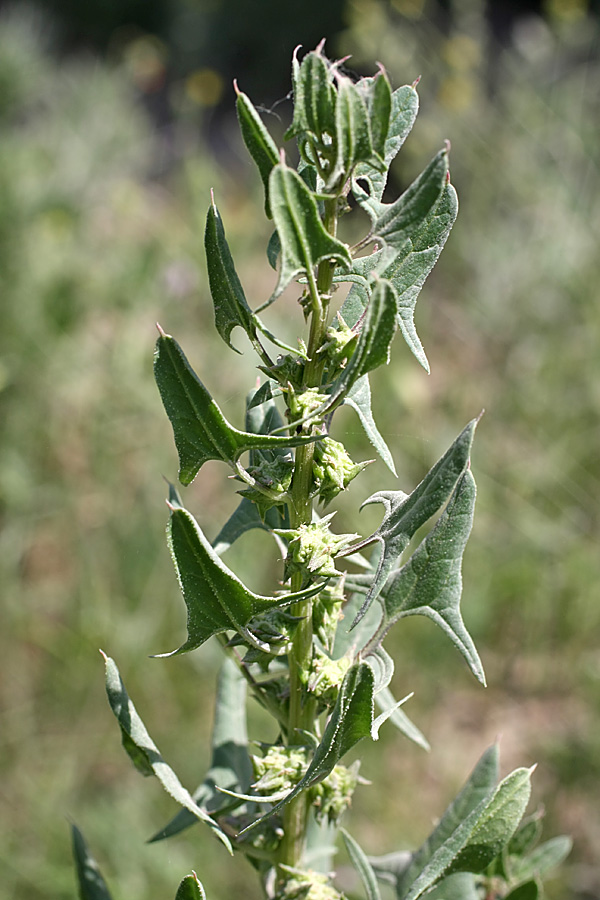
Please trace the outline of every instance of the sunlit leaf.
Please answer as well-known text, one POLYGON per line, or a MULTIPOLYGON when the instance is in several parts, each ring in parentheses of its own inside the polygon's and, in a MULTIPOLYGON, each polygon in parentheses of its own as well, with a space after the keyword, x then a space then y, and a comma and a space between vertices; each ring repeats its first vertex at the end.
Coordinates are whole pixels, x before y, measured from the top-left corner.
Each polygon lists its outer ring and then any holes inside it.
POLYGON ((106 689, 110 705, 120 727, 124 746, 135 766, 145 774, 154 774, 168 794, 197 818, 207 824, 231 853, 231 846, 228 838, 213 819, 195 803, 190 794, 181 784, 175 773, 164 761, 128 695, 115 662, 104 654, 106 674, 106 689))
POLYGON ((360 846, 352 836, 342 827, 340 830, 350 859, 362 882, 367 900, 381 900, 381 896, 374 871, 366 855, 360 846))
POLYGON ((342 177, 347 178, 358 163, 368 163, 372 168, 384 170, 384 162, 373 149, 370 118, 365 101, 358 87, 346 77, 340 76, 338 80, 337 100, 335 110, 335 117, 337 156, 335 167, 328 179, 327 186, 331 188, 342 177))
POLYGON ((205 232, 205 247, 210 288, 214 306, 216 329, 227 345, 233 349, 230 336, 234 327, 241 326, 250 337, 256 335, 256 326, 253 314, 247 303, 226 239, 222 221, 213 198, 208 211, 205 232))
POLYGON ((378 530, 369 538, 352 548, 357 550, 377 540, 383 547, 377 570, 370 588, 355 621, 359 621, 382 590, 393 568, 415 533, 423 525, 447 503, 459 479, 468 466, 474 430, 478 420, 474 419, 466 427, 451 446, 432 468, 415 490, 408 496, 402 492, 383 491, 375 493, 364 502, 363 506, 380 502, 385 508, 384 518, 378 530))
POLYGON ((220 559, 204 535, 200 527, 192 515, 182 507, 172 507, 168 530, 169 545, 187 609, 187 624, 188 638, 176 651, 156 655, 163 657, 168 657, 191 651, 202 645, 212 635, 229 630, 235 630, 245 638, 249 636, 247 627, 252 619, 258 614, 302 600, 315 594, 322 589, 322 584, 312 586, 296 593, 286 593, 276 597, 265 597, 252 592, 240 580, 220 559))
POLYGON ((272 449, 297 446, 315 439, 299 436, 290 437, 252 434, 240 431, 231 426, 210 394, 193 370, 183 352, 175 340, 163 332, 158 339, 155 354, 155 376, 167 414, 172 425, 180 463, 179 477, 182 484, 187 485, 192 482, 202 465, 210 459, 220 460, 231 465, 247 450, 258 449, 272 449))
POLYGON ((364 375, 356 381, 344 398, 343 403, 353 408, 357 414, 367 437, 381 458, 393 475, 397 475, 393 459, 389 449, 378 429, 374 420, 371 407, 371 393, 368 375, 364 375))
POLYGON ((73 857, 75 862, 77 876, 79 900, 113 900, 96 861, 90 852, 86 842, 80 830, 73 824, 71 828, 73 857))
POLYGON ((237 89, 237 84, 234 83, 237 94, 236 108, 241 131, 244 142, 250 154, 257 166, 264 186, 265 198, 265 213, 271 219, 269 199, 269 178, 272 168, 279 162, 279 153, 278 148, 267 129, 254 106, 246 94, 237 89))
POLYGON ((434 528, 417 548, 406 564, 394 575, 381 594, 383 613, 381 624, 372 646, 378 646, 393 624, 403 617, 414 615, 424 615, 436 623, 447 635, 464 656, 473 674, 485 685, 485 678, 482 665, 473 641, 465 627, 460 610, 460 601, 462 590, 462 558, 472 525, 477 486, 471 472, 468 468, 460 478, 446 508, 434 528))
POLYGON ((312 275, 316 265, 323 260, 330 259, 345 267, 351 267, 352 260, 347 246, 327 232, 320 218, 316 201, 312 193, 298 174, 282 162, 273 169, 270 178, 270 195, 271 209, 281 245, 279 278, 277 286, 268 303, 276 299, 293 279, 302 274, 312 275))
MULTIPOLYGON (((211 814, 222 814, 237 803, 232 804, 230 798, 221 792, 219 788, 245 793, 252 782, 252 768, 247 748, 246 705, 246 682, 235 663, 226 657, 222 665, 218 680, 213 730, 211 743, 212 751, 210 767, 203 781, 192 795, 194 803, 211 814)), ((193 825, 197 820, 187 809, 183 809, 150 840, 154 842, 170 837, 193 825)))
POLYGON ((320 142, 325 134, 331 137, 335 134, 335 105, 336 99, 331 70, 324 56, 317 50, 306 54, 300 64, 297 59, 297 50, 294 54, 292 69, 294 104, 294 115, 292 124, 285 135, 285 141, 309 131, 320 142))

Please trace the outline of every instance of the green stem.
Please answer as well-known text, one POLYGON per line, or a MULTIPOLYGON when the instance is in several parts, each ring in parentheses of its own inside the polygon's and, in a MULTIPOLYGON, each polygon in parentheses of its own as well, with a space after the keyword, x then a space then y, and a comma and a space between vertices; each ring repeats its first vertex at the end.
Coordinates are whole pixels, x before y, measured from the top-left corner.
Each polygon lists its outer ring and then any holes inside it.
MULTIPOLYGON (((316 702, 307 692, 302 681, 302 673, 307 671, 312 661, 313 640, 312 619, 312 601, 302 601, 292 606, 289 611, 300 618, 288 659, 290 692, 288 726, 288 744, 302 743, 302 731, 315 731, 316 702)), ((320 387, 324 364, 317 352, 324 340, 328 323, 329 302, 334 266, 328 259, 320 263, 316 278, 310 272, 309 281, 312 310, 308 346, 308 361, 305 367, 304 388, 320 387)), ((312 521, 313 503, 312 499, 314 443, 297 448, 294 475, 290 491, 291 495, 290 515, 292 529, 312 521)), ((306 795, 302 794, 286 805, 284 812, 284 834, 279 852, 279 862, 294 867, 301 866, 304 849, 309 810, 306 795)), ((324 224, 329 233, 335 235, 337 224, 337 200, 325 201, 324 224)), ((296 573, 292 578, 292 591, 299 591, 302 586, 302 573, 296 573)))

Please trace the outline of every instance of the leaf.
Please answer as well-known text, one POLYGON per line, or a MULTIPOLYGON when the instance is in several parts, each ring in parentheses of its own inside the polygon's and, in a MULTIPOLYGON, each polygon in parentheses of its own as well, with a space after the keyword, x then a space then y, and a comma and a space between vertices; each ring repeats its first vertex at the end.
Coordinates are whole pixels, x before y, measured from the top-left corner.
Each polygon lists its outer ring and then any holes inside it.
POLYGON ((461 791, 446 810, 437 827, 420 848, 413 855, 411 862, 397 882, 397 892, 399 897, 403 895, 402 891, 411 885, 461 825, 474 811, 482 807, 491 797, 497 784, 499 775, 498 745, 495 744, 488 748, 479 760, 461 791))
POLYGON ((463 655, 476 678, 485 686, 485 677, 480 659, 471 637, 465 628, 460 609, 462 586, 462 557, 472 527, 476 488, 472 472, 468 468, 460 478, 446 508, 434 528, 421 543, 409 560, 392 578, 381 595, 383 614, 380 626, 371 646, 379 646, 392 625, 404 617, 412 615, 424 615, 436 623, 446 634, 463 655))
POLYGON ((571 851, 572 847, 572 841, 570 837, 563 835, 549 840, 541 844, 526 856, 519 858, 510 857, 510 872, 511 880, 527 880, 535 878, 543 878, 547 872, 561 864, 571 851))
POLYGON ((231 344, 230 336, 234 327, 241 326, 251 338, 256 338, 256 325, 253 312, 248 305, 227 243, 221 218, 213 198, 207 216, 205 231, 205 247, 210 288, 214 306, 216 329, 227 345, 238 352, 231 344))
POLYGON ((163 759, 144 725, 127 693, 115 662, 104 654, 106 674, 106 690, 111 708, 119 723, 124 746, 135 766, 146 774, 154 774, 168 794, 197 818, 206 823, 228 850, 232 852, 231 845, 227 837, 214 820, 195 803, 190 794, 182 785, 174 772, 163 759))
POLYGON ((294 115, 292 124, 284 136, 285 141, 310 131, 320 142, 325 134, 333 137, 335 130, 335 110, 336 96, 329 65, 318 49, 305 55, 301 64, 298 64, 296 50, 294 54, 292 67, 294 100, 294 115))
POLYGON ((523 820, 508 845, 506 849, 507 854, 519 857, 524 855, 535 846, 541 836, 543 828, 542 819, 544 814, 543 809, 539 809, 530 816, 523 820))
POLYGON ((361 880, 365 889, 365 893, 367 900, 381 900, 381 896, 374 871, 365 853, 353 837, 342 827, 340 831, 342 835, 349 857, 361 880))
POLYGON ((505 900, 538 900, 539 895, 539 887, 537 883, 532 880, 518 886, 505 895, 505 900))
POLYGON ((238 118, 243 139, 250 154, 257 166, 263 183, 265 194, 265 214, 272 219, 269 201, 269 177, 272 169, 279 162, 279 150, 251 101, 246 94, 238 90, 236 82, 233 83, 237 94, 236 106, 238 118))
POLYGON ((412 855, 409 851, 398 851, 375 857, 369 857, 369 860, 376 874, 379 881, 389 886, 396 887, 402 875, 406 870, 410 864, 412 855))
POLYGON ((375 696, 375 703, 383 712, 392 710, 388 720, 406 737, 411 740, 426 751, 430 751, 430 745, 420 730, 411 720, 406 714, 403 709, 399 707, 388 686, 380 690, 375 696))
POLYGON ((185 877, 180 884, 176 895, 175 900, 206 900, 206 895, 204 889, 195 872, 185 877))
POLYGON ((385 189, 389 167, 413 126, 418 110, 418 96, 414 86, 405 85, 395 90, 392 94, 391 113, 389 127, 385 143, 384 160, 386 168, 381 172, 366 164, 359 164, 355 170, 352 188, 354 194, 357 199, 368 196, 360 185, 360 181, 365 180, 369 187, 369 195, 380 201, 385 189))
POLYGON ((445 878, 431 891, 428 892, 426 896, 427 900, 481 900, 481 896, 477 888, 477 883, 475 877, 470 873, 456 873, 445 878))
POLYGON ((270 532, 275 528, 281 529, 290 527, 287 516, 281 516, 279 507, 273 507, 266 512, 264 522, 261 518, 255 503, 244 496, 238 506, 216 536, 212 544, 213 549, 218 556, 222 556, 240 536, 250 530, 257 528, 270 532))
POLYGON ((344 398, 343 403, 353 408, 357 414, 367 437, 381 458, 393 475, 397 477, 396 471, 393 459, 389 449, 377 428, 371 409, 371 393, 368 375, 364 375, 356 381, 344 398))
POLYGON ((397 891, 398 900, 417 900, 445 875, 466 871, 476 874, 482 872, 502 850, 516 829, 528 802, 531 788, 530 783, 531 769, 517 769, 503 780, 492 795, 487 794, 466 816, 462 816, 454 809, 449 819, 446 813, 440 824, 425 846, 426 852, 419 851, 415 856, 415 860, 404 875, 397 891), (419 857, 419 867, 414 863, 419 857))
POLYGON ((326 259, 336 260, 341 266, 351 267, 352 260, 347 246, 329 234, 322 223, 313 194, 296 172, 281 162, 272 171, 269 183, 271 208, 281 245, 279 280, 273 295, 261 309, 273 302, 293 279, 302 273, 312 276, 315 265, 326 259))
POLYGON ((469 464, 469 457, 475 428, 478 420, 474 418, 465 428, 446 452, 432 468, 415 490, 408 496, 403 492, 381 491, 374 494, 363 503, 361 508, 374 503, 381 503, 386 511, 380 527, 372 536, 349 550, 358 550, 376 540, 383 546, 375 576, 363 604, 356 617, 352 627, 357 624, 382 590, 401 553, 405 550, 414 534, 447 502, 453 492, 457 482, 469 464))
POLYGON ((339 402, 341 398, 345 397, 358 380, 372 370, 389 362, 390 347, 397 327, 397 303, 395 293, 388 282, 379 279, 374 288, 361 326, 360 336, 354 352, 345 368, 329 389, 329 400, 325 406, 325 410, 339 402))
POLYGON ((390 83, 385 71, 381 69, 379 73, 372 81, 372 86, 367 100, 371 129, 373 147, 376 153, 383 159, 386 153, 386 143, 389 131, 392 111, 392 95, 390 83))
POLYGON ((247 627, 253 617, 278 607, 282 607, 314 595, 322 589, 323 584, 313 585, 299 592, 283 594, 277 597, 265 597, 250 591, 229 568, 224 565, 207 540, 193 516, 184 507, 172 507, 168 530, 169 545, 187 610, 187 623, 188 639, 175 651, 156 655, 160 657, 170 657, 196 649, 213 635, 228 630, 234 630, 247 639, 249 635, 247 627))
POLYGON ((91 854, 81 831, 74 824, 71 826, 72 848, 77 874, 79 900, 113 900, 96 861, 91 854))
POLYGON ((327 187, 331 189, 342 178, 346 180, 358 163, 366 163, 376 169, 384 169, 383 160, 374 152, 369 114, 361 92, 351 80, 341 75, 338 78, 337 100, 335 108, 335 127, 337 150, 336 164, 327 181, 327 187))
POLYGON ((381 720, 374 719, 373 701, 374 689, 374 675, 370 665, 364 662, 359 662, 350 667, 344 677, 334 709, 327 723, 321 740, 315 751, 310 764, 304 776, 287 796, 273 806, 270 812, 256 820, 239 834, 243 834, 253 829, 262 821, 277 812, 302 792, 325 778, 344 755, 358 742, 369 735, 376 741, 381 720))
MULTIPOLYGON (((214 723, 211 743, 212 751, 210 768, 203 781, 192 795, 194 802, 210 814, 221 814, 232 806, 236 806, 218 789, 223 788, 231 791, 246 792, 252 780, 252 768, 247 748, 246 707, 246 682, 233 661, 227 658, 223 661, 218 680, 214 723)), ((197 820, 187 809, 183 809, 162 829, 150 839, 150 843, 171 837, 194 824, 197 820)))
POLYGON ((182 484, 187 485, 191 483, 204 463, 212 458, 233 465, 243 452, 254 449, 272 449, 295 446, 316 440, 316 437, 256 435, 237 430, 226 420, 217 404, 193 370, 180 347, 172 337, 161 331, 156 347, 154 368, 156 379, 166 411, 172 425, 180 463, 179 477, 182 484))

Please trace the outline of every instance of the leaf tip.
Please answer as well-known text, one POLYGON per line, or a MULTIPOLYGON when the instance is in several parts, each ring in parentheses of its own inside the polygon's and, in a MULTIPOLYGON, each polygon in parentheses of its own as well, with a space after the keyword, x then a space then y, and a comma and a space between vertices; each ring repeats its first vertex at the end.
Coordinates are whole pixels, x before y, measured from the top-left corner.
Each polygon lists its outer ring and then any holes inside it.
POLYGON ((412 84, 411 86, 413 90, 416 90, 417 87, 422 77, 423 76, 419 75, 412 84))
POLYGON ((158 331, 160 336, 164 338, 167 337, 166 333, 161 326, 160 323, 156 322, 156 327, 158 331))
POLYGON ((99 647, 99 652, 101 655, 105 663, 108 661, 108 657, 106 653, 100 648, 99 647))
POLYGON ((233 78, 233 87, 236 94, 239 97, 241 93, 238 86, 237 79, 233 78))

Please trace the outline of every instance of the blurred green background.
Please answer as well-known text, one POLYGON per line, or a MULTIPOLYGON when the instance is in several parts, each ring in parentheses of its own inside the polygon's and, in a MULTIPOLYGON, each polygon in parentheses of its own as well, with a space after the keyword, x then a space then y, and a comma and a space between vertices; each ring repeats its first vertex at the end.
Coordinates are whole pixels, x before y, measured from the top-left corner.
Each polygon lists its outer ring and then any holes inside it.
MULTIPOLYGON (((546 836, 570 832, 576 843, 568 865, 548 886, 549 898, 600 899, 598 785, 600 774, 600 350, 599 29, 597 9, 579 0, 514 5, 468 0, 354 0, 293 6, 237 0, 86 3, 50 0, 40 8, 21 3, 0 8, 0 575, 2 606, 0 897, 10 900, 65 900, 76 896, 68 833, 69 819, 82 827, 118 900, 171 898, 182 875, 195 868, 212 898, 259 897, 243 860, 232 862, 200 826, 153 848, 143 843, 175 811, 158 784, 142 780, 126 760, 104 694, 100 646, 114 657, 157 745, 188 787, 194 788, 206 766, 218 652, 210 645, 186 657, 161 662, 147 657, 180 644, 186 617, 164 541, 164 481, 177 475, 172 436, 151 376, 155 320, 181 340, 189 357, 232 421, 241 423, 244 397, 256 374, 251 353, 235 357, 215 335, 202 250, 204 216, 213 187, 248 297, 255 305, 269 295, 274 277, 263 254, 268 233, 257 176, 243 153, 233 117, 232 76, 261 105, 274 132, 287 120, 290 54, 298 42, 310 49, 325 35, 330 56, 347 55, 355 71, 371 72, 380 59, 396 86, 420 76, 421 113, 393 172, 396 191, 407 185, 448 136, 452 142, 451 173, 462 203, 459 221, 418 303, 417 322, 433 371, 428 377, 399 341, 389 368, 373 377, 375 415, 398 463, 398 482, 377 462, 343 499, 337 529, 355 531, 357 506, 372 490, 412 488, 467 421, 485 407, 472 463, 480 487, 476 523, 465 561, 464 615, 483 657, 490 688, 480 690, 449 643, 426 621, 408 620, 393 636, 397 693, 416 692, 407 709, 433 744, 428 755, 386 728, 378 745, 364 748, 363 774, 374 782, 358 792, 348 826, 371 853, 418 845, 488 744, 500 735, 503 767, 537 763, 534 804, 546 805, 546 836)), ((237 502, 224 468, 210 462, 185 497, 211 537, 237 502)), ((266 535, 249 534, 229 553, 228 562, 256 589, 268 589, 263 559, 277 559, 266 535)), ((355 417, 343 410, 333 430, 360 460, 371 455, 355 417)), ((271 310, 270 324, 291 336, 301 317, 282 301, 271 310)), ((378 509, 369 507, 357 521, 365 534, 377 524, 378 509)), ((266 737, 259 712, 251 707, 251 736, 266 737)))

